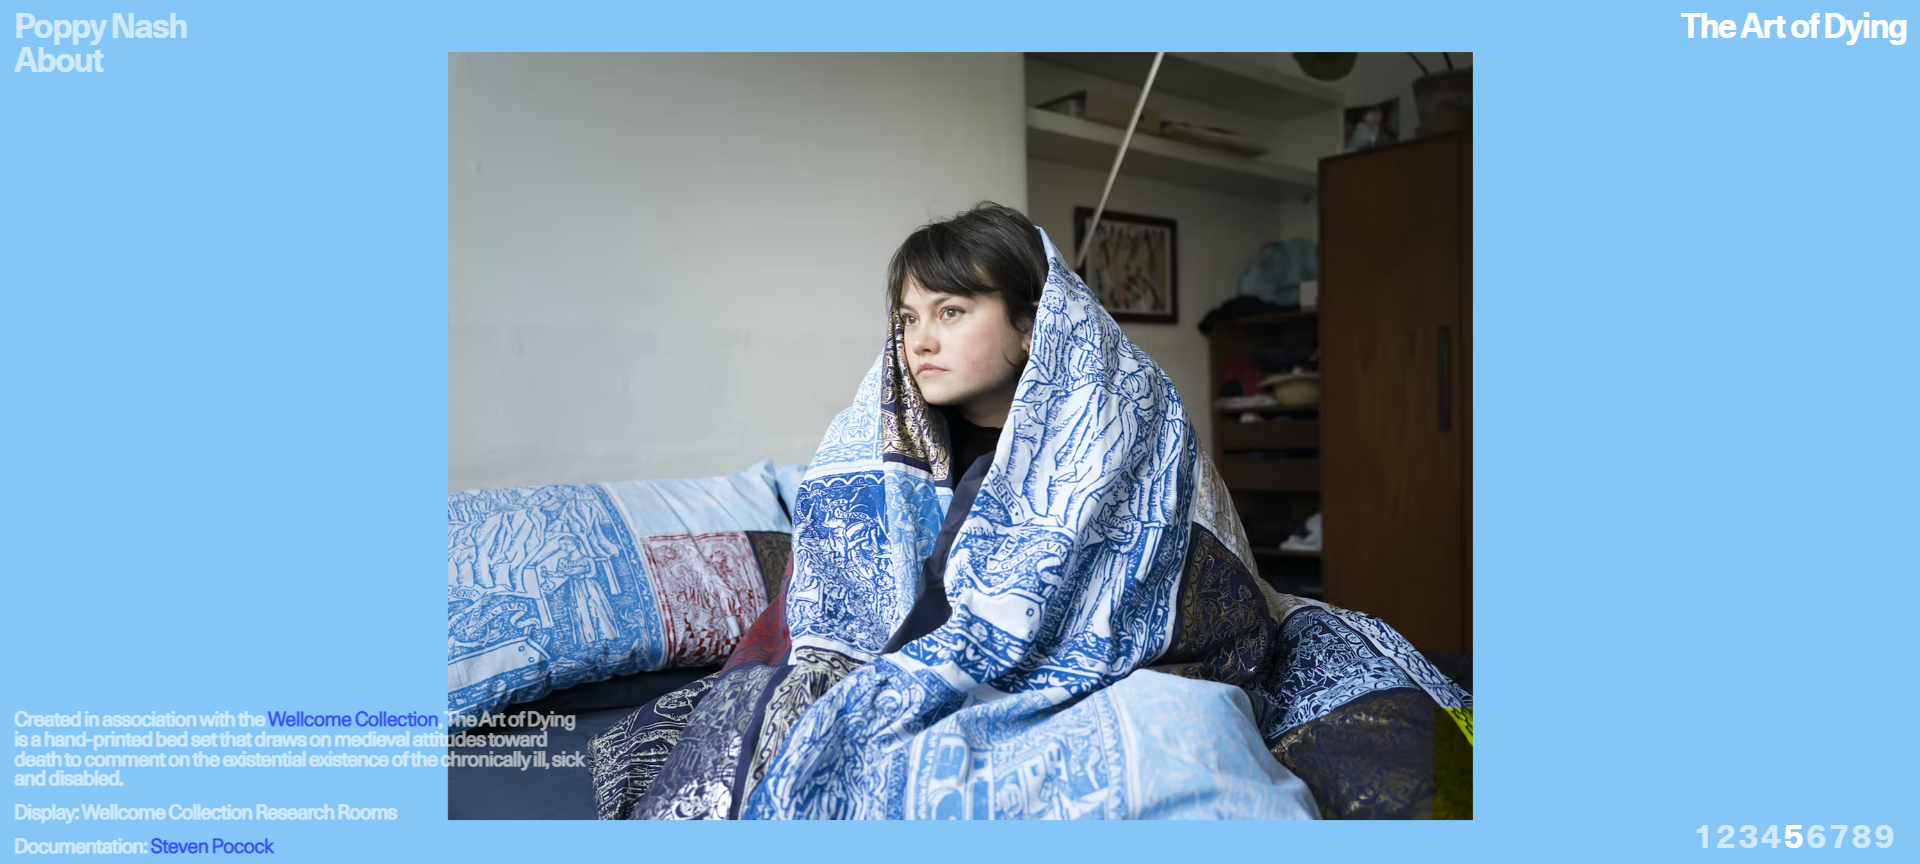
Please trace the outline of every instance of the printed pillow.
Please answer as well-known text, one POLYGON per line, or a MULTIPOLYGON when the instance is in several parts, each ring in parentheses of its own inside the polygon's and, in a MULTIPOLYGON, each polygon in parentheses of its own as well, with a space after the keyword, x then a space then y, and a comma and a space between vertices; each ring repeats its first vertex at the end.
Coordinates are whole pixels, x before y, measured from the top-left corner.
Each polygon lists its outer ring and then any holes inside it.
POLYGON ((792 529, 780 500, 770 460, 745 471, 722 477, 462 491, 448 496, 448 707, 450 714, 473 714, 539 698, 554 690, 635 672, 715 664, 724 660, 776 591, 781 572, 763 573, 763 562, 783 562, 792 529))

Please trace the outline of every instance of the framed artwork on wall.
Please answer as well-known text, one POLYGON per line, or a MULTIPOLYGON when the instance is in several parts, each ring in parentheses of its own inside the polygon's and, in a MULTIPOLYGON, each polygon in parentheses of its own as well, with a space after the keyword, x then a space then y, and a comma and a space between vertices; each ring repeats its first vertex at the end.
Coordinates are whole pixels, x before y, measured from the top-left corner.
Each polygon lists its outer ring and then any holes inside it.
POLYGON ((1096 236, 1088 239, 1086 230, 1093 214, 1093 208, 1075 207, 1075 255, 1091 241, 1092 247, 1079 274, 1090 290, 1117 321, 1177 324, 1177 227, 1174 220, 1112 211, 1102 213, 1096 236))
POLYGON ((1399 139, 1399 98, 1395 97, 1376 104, 1350 107, 1344 110, 1345 133, 1344 138, 1344 152, 1359 152, 1396 143, 1399 139))

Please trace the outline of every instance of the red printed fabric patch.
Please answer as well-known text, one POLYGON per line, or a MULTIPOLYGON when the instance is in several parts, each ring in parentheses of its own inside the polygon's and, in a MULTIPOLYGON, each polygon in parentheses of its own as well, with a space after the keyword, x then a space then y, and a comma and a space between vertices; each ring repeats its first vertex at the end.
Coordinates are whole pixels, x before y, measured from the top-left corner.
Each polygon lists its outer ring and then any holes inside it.
POLYGON ((718 532, 694 535, 684 534, 648 536, 642 543, 650 577, 662 611, 669 666, 687 667, 716 663, 726 658, 750 624, 767 606, 766 593, 750 543, 742 532, 718 532))
POLYGON ((784 596, 787 582, 792 576, 792 560, 789 556, 779 591, 740 641, 734 653, 728 658, 723 671, 745 662, 756 661, 772 665, 784 663, 790 646, 790 635, 784 613, 785 607, 784 596))

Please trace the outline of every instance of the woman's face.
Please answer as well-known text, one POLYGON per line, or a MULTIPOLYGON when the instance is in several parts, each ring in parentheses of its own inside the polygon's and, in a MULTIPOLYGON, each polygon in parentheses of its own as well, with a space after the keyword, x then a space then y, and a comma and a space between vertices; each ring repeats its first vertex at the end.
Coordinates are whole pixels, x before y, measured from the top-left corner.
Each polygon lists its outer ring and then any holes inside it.
POLYGON ((907 360, 924 399, 931 405, 957 406, 971 423, 993 427, 1003 426, 1032 338, 1016 329, 1009 320, 1003 300, 993 295, 966 297, 931 293, 909 276, 905 286, 900 312, 907 360))

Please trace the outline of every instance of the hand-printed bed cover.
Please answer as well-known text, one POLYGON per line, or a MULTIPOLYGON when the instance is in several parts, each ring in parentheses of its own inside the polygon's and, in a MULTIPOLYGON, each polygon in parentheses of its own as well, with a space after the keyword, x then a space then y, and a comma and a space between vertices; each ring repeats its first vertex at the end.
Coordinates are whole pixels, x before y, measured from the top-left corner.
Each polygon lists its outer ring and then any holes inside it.
POLYGON ((554 690, 634 672, 717 663, 726 658, 777 589, 780 571, 764 574, 762 563, 771 551, 783 559, 792 526, 776 494, 771 461, 725 477, 475 490, 451 494, 448 501, 448 711, 453 715, 475 714, 534 699, 554 690))
POLYGON ((791 575, 722 672, 637 712, 594 742, 589 754, 602 818, 1282 818, 1405 814, 1432 787, 1430 756, 1422 775, 1417 711, 1406 711, 1405 698, 1466 710, 1468 698, 1390 628, 1373 618, 1275 592, 1257 576, 1240 521, 1167 376, 1125 336, 1042 232, 1051 268, 1036 317, 1031 353, 989 471, 951 549, 945 579, 952 615, 943 626, 892 654, 878 655, 915 600, 922 561, 931 553, 956 481, 941 415, 923 404, 911 377, 899 323, 847 409, 834 420, 801 485, 795 509, 791 575), (1387 753, 1319 768, 1323 746, 1347 747, 1361 728, 1406 733, 1387 753))

